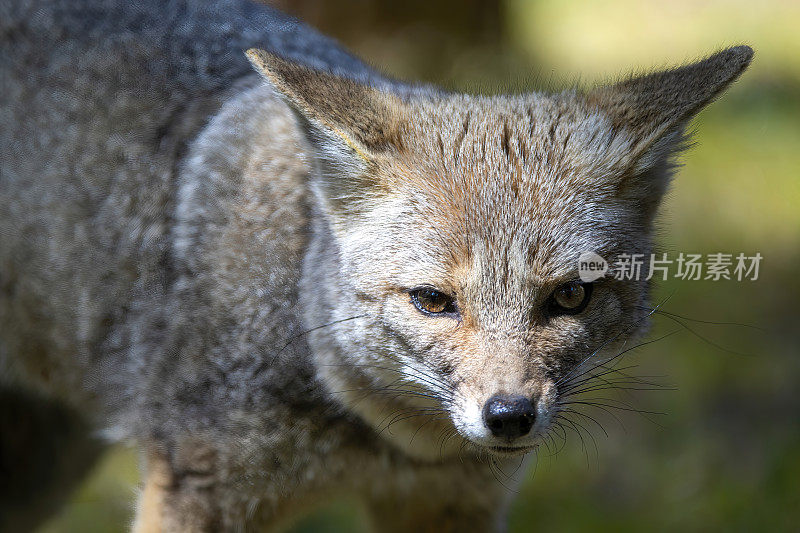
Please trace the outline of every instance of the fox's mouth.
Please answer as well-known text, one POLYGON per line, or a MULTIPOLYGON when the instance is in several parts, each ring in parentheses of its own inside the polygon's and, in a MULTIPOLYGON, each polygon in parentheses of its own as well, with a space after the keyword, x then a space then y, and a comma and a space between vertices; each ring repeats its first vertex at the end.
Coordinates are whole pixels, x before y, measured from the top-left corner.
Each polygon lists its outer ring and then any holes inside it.
POLYGON ((498 455, 509 456, 514 456, 523 455, 532 451, 537 448, 537 445, 529 445, 525 446, 487 446, 486 448, 498 455))

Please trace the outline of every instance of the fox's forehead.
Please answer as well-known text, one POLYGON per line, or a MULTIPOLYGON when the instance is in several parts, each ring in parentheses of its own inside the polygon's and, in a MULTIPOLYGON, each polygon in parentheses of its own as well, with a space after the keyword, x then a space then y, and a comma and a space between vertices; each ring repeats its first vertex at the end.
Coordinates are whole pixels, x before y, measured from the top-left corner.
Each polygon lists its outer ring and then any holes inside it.
POLYGON ((517 217, 496 213, 494 217, 483 221, 451 218, 433 215, 415 221, 417 228, 396 236, 398 244, 413 246, 414 261, 406 263, 412 270, 419 270, 422 275, 435 272, 449 279, 441 281, 464 284, 474 281, 481 285, 500 284, 509 289, 516 287, 541 286, 572 279, 578 276, 578 257, 585 252, 593 252, 608 256, 626 249, 626 240, 605 221, 595 224, 578 209, 573 216, 564 212, 562 221, 553 217, 532 219, 524 216, 517 217))
POLYGON ((483 190, 494 184, 520 189, 520 194, 531 189, 530 184, 579 186, 620 172, 619 163, 629 149, 630 141, 617 130, 606 115, 572 91, 556 94, 486 97, 457 95, 435 102, 424 102, 411 106, 411 119, 404 124, 403 139, 409 157, 417 157, 417 165, 428 166, 422 185, 437 185, 443 177, 446 185, 457 185, 475 192, 475 188, 483 190))
POLYGON ((576 95, 565 93, 558 95, 543 95, 535 98, 455 96, 441 103, 418 106, 404 133, 404 149, 402 155, 390 163, 393 168, 387 169, 389 188, 400 192, 438 215, 464 227, 492 225, 495 231, 510 230, 509 225, 525 225, 532 221, 542 228, 555 218, 563 227, 567 219, 596 214, 618 202, 618 185, 626 167, 620 163, 630 146, 625 136, 614 130, 609 120, 598 111, 580 103, 576 95))
POLYGON ((620 171, 611 161, 624 140, 614 135, 607 120, 589 108, 578 107, 570 95, 550 95, 535 99, 457 97, 429 108, 424 106, 408 128, 420 129, 416 134, 407 133, 405 158, 388 170, 396 198, 402 198, 398 211, 408 224, 421 224, 417 235, 425 238, 425 249, 433 250, 434 262, 447 258, 458 271, 473 270, 521 283, 567 276, 577 267, 577 257, 584 251, 604 251, 617 246, 621 228, 630 226, 625 220, 625 202, 615 195, 620 171), (527 281, 517 279, 526 275, 527 281))

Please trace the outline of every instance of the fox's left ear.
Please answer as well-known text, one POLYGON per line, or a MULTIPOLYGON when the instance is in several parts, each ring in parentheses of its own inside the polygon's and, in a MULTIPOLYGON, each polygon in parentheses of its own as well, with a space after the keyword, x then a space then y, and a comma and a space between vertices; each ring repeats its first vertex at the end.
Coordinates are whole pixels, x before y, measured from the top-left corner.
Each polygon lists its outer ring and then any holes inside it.
POLYGON ((617 84, 596 89, 586 95, 588 102, 603 111, 610 119, 615 131, 622 132, 630 138, 632 148, 625 157, 633 174, 641 174, 664 162, 682 144, 686 124, 692 117, 715 98, 747 68, 753 56, 753 50, 747 46, 738 46, 723 50, 701 61, 681 67, 630 79, 617 84))
POLYGON ((367 83, 358 81, 295 63, 263 50, 249 49, 246 55, 258 72, 264 76, 289 105, 298 117, 313 151, 319 171, 317 176, 326 209, 334 215, 357 211, 360 204, 381 189, 380 184, 375 182, 371 168, 377 157, 384 153, 399 150, 401 146, 400 125, 406 107, 399 97, 387 91, 380 90, 367 83))

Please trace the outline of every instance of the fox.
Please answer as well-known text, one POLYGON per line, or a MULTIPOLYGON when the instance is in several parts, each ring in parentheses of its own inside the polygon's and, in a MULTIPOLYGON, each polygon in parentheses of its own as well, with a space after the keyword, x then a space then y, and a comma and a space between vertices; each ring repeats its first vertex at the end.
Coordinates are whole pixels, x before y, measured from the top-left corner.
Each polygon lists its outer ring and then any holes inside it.
POLYGON ((687 141, 689 121, 747 69, 754 51, 745 45, 726 48, 698 61, 583 89, 492 95, 464 94, 427 84, 398 81, 361 61, 328 37, 271 7, 242 0, 12 0, 0 4, 0 407, 2 479, 0 531, 32 531, 55 510, 110 442, 132 442, 141 453, 142 480, 132 526, 133 532, 273 530, 325 499, 344 494, 359 498, 376 531, 504 531, 512 494, 493 469, 531 458, 565 415, 574 393, 646 332, 652 310, 649 280, 580 279, 577 258, 588 250, 603 256, 652 252, 657 212, 687 141))

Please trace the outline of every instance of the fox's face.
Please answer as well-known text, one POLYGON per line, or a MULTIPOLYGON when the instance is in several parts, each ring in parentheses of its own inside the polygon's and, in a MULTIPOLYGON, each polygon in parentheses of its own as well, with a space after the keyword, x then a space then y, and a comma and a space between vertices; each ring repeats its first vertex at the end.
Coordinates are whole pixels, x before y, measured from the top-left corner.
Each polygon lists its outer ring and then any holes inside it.
MULTIPOLYGON (((575 383, 566 375, 595 350, 594 364, 636 332, 646 311, 645 283, 609 279, 583 284, 578 276, 578 256, 587 249, 609 258, 623 251, 643 253, 648 249, 649 213, 625 191, 625 177, 613 159, 626 152, 624 140, 582 134, 592 128, 610 126, 595 112, 576 109, 574 100, 542 97, 533 106, 525 99, 455 99, 417 104, 403 130, 403 152, 375 158, 371 176, 385 185, 359 214, 351 214, 342 223, 337 240, 352 293, 341 303, 341 313, 365 313, 364 326, 345 329, 348 345, 369 347, 369 355, 352 358, 363 365, 382 357, 381 365, 396 369, 443 405, 460 434, 472 442, 498 450, 529 450, 558 411, 560 395, 575 383)), ((398 387, 396 372, 362 367, 361 372, 374 372, 372 387, 398 387)))
POLYGON ((378 427, 402 420, 406 428, 453 428, 468 442, 502 455, 530 451, 593 375, 598 377, 644 328, 649 314, 647 281, 606 278, 584 283, 578 276, 578 256, 587 251, 606 257, 650 253, 653 217, 669 180, 670 160, 683 142, 685 122, 747 67, 752 51, 742 46, 722 52, 703 62, 588 92, 500 97, 476 97, 412 90, 402 96, 294 65, 261 52, 250 51, 251 59, 299 113, 315 155, 315 193, 331 236, 319 256, 329 255, 337 268, 324 295, 307 299, 327 311, 309 313, 337 324, 324 336, 333 347, 318 347, 322 379, 354 410, 378 427))

